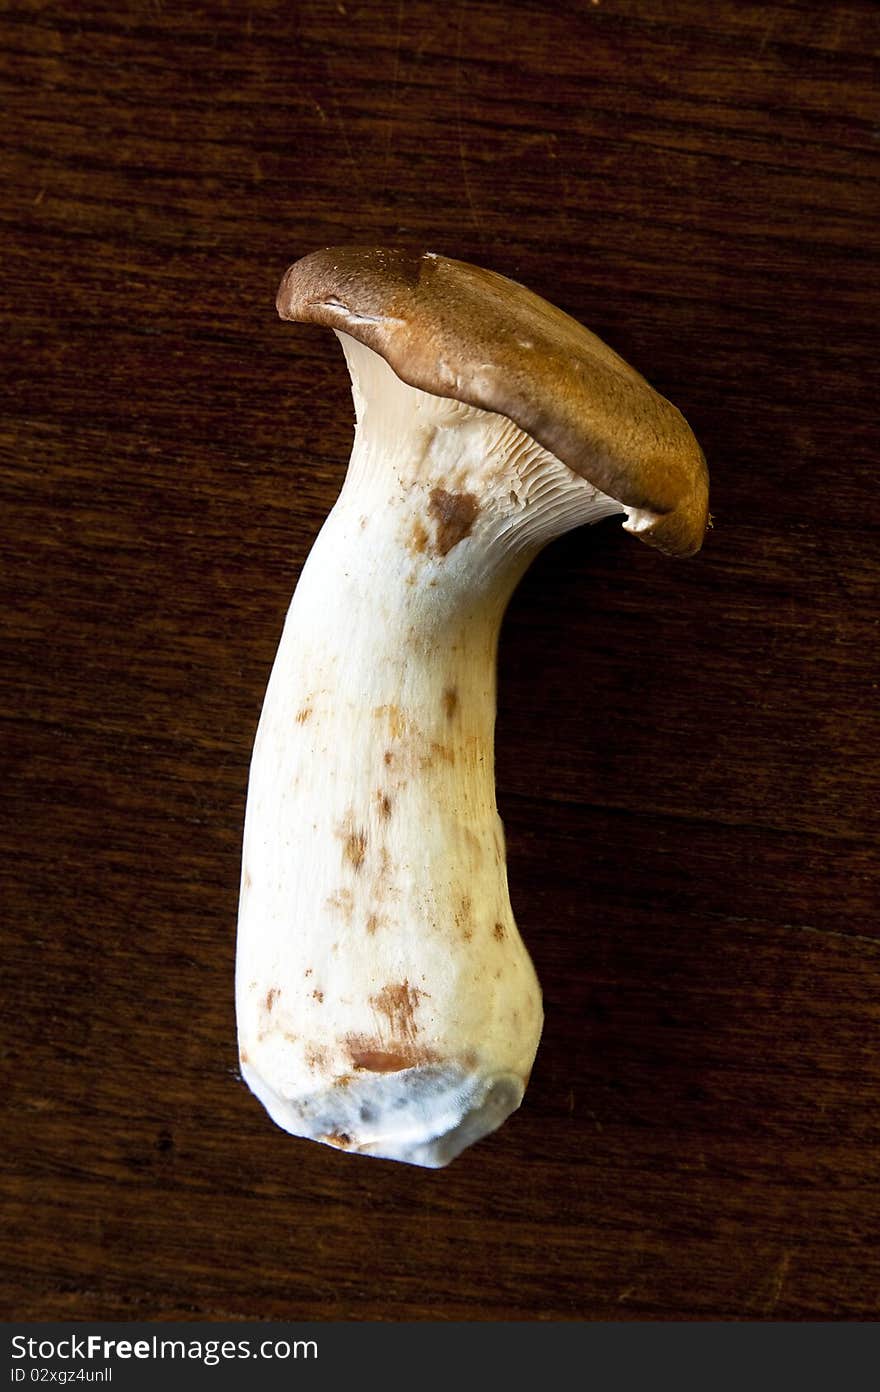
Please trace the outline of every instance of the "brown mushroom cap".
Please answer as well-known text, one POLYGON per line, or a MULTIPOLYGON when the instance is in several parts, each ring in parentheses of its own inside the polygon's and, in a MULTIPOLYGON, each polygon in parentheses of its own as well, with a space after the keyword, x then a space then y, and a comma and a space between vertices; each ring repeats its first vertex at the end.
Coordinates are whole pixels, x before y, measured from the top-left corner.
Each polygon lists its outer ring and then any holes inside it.
POLYGON ((703 454, 682 414, 601 340, 569 316, 523 286, 496 273, 438 255, 400 249, 345 247, 319 250, 294 263, 283 276, 276 308, 283 319, 321 324, 349 334, 381 355, 405 383, 506 417, 602 492, 641 514, 623 524, 663 551, 684 557, 699 550, 708 520, 708 474, 703 454))

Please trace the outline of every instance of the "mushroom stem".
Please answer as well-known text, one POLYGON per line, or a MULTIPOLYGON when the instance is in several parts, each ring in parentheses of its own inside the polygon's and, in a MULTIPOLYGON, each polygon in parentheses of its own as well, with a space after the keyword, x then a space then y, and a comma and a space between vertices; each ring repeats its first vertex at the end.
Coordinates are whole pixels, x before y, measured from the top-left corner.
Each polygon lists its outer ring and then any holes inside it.
POLYGON ((245 831, 236 984, 241 1065, 245 1080, 283 1129, 343 1148, 436 1168, 499 1125, 522 1099, 542 1027, 540 988, 512 916, 494 784, 495 667, 499 628, 508 599, 529 562, 547 541, 573 527, 627 510, 573 472, 506 417, 408 386, 369 347, 340 332, 352 376, 358 426, 344 487, 305 564, 290 608, 267 692, 252 761, 245 831))

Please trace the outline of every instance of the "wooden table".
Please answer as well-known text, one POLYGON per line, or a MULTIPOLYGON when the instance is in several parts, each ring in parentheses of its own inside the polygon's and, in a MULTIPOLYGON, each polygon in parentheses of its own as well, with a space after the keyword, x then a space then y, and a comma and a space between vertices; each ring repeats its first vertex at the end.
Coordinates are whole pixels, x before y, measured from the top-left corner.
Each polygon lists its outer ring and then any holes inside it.
POLYGON ((872 3, 627 0, 432 3, 25 1, 5 8, 2 494, 5 656, 2 670, 4 959, 4 1318, 472 1320, 875 1320, 880 1296, 880 942, 876 917, 878 813, 876 427, 878 88, 878 8, 872 3), (697 559, 671 562, 605 523, 552 544, 517 590, 501 638, 497 772, 515 912, 545 988, 546 1030, 523 1108, 497 1133, 437 1173, 351 1156, 290 1138, 272 1125, 238 1077, 232 987, 242 819, 252 738, 286 606, 309 546, 342 481, 353 426, 347 374, 333 334, 279 323, 273 295, 286 264, 315 247, 338 242, 426 247, 512 275, 591 326, 684 411, 710 459, 714 527, 697 559))

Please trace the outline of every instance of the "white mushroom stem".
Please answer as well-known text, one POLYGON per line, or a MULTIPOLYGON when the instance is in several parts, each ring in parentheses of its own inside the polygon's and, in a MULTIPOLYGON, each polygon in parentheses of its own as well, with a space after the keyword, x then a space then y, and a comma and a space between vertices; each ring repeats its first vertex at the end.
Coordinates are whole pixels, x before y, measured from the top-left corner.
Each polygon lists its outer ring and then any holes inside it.
POLYGON ((254 749, 245 828, 236 984, 241 1066, 244 1078, 281 1128, 337 1147, 437 1167, 501 1123, 522 1099, 543 1026, 539 984, 513 919, 508 893, 503 833, 495 802, 493 753, 497 640, 505 605, 528 563, 547 541, 571 528, 623 510, 502 417, 409 387, 369 348, 340 333, 351 371, 358 424, 345 485, 302 570, 272 671, 254 749))

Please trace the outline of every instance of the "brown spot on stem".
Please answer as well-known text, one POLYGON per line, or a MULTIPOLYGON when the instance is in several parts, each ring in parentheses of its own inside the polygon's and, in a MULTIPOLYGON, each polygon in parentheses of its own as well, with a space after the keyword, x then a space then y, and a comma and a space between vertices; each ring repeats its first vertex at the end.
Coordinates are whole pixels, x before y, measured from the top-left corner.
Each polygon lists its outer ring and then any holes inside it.
POLYGON ((324 992, 318 989, 314 989, 312 993, 312 998, 316 1000, 318 1004, 322 1004, 324 1000, 324 992))
POLYGON ((445 714, 448 719, 452 719, 457 711, 459 703, 457 688, 453 686, 445 688, 442 697, 442 704, 445 714))
POLYGON ((386 821, 390 819, 392 808, 392 801, 388 795, 379 790, 376 795, 377 795, 379 815, 381 820, 386 821))
POLYGON ((459 904, 453 915, 456 926, 460 929, 463 940, 468 943, 473 938, 473 920, 472 901, 470 895, 462 895, 459 904))
POLYGON ((392 751, 386 750, 384 754, 384 763, 389 766, 393 763, 394 755, 392 751))
POLYGON ((265 999, 265 1009, 267 1013, 271 1013, 273 1009, 280 992, 279 988, 270 988, 267 993, 265 999))
POLYGON ((350 920, 353 912, 354 902, 352 891, 347 888, 341 888, 326 900, 326 906, 337 911, 346 919, 350 920))
MULTIPOLYGON (((394 703, 380 705, 373 708, 373 717, 378 720, 386 719, 388 726, 388 734, 392 740, 398 740, 414 731, 413 720, 394 703)), ((385 762, 390 764, 391 760, 386 756, 385 762)))
POLYGON ((242 1049, 239 1056, 241 1064, 247 1064, 249 1061, 249 1056, 246 1050, 242 1049))
POLYGON ((354 810, 350 808, 344 819, 336 828, 336 835, 342 842, 342 856, 343 864, 351 868, 356 874, 360 872, 366 857, 368 845, 368 837, 366 829, 356 821, 354 810))
POLYGON ((478 499, 471 493, 452 493, 436 486, 429 495, 428 510, 436 524, 435 547, 438 554, 444 557, 469 534, 479 511, 478 499))
POLYGON ((500 942, 504 940, 506 934, 504 926, 500 921, 496 921, 493 928, 493 937, 500 942))
POLYGON ((379 916, 375 913, 370 913, 367 918, 366 923, 366 931, 368 935, 374 935, 377 931, 380 924, 379 916))
POLYGON ((430 769, 440 762, 451 765, 455 763, 455 752, 453 748, 438 741, 430 741, 427 751, 419 756, 419 764, 422 769, 430 769))
POLYGON ((316 1071, 325 1071, 327 1064, 328 1050, 322 1046, 313 1044, 306 1047, 304 1055, 306 1064, 309 1069, 316 1071))
POLYGON ((304 724, 308 721, 312 714, 312 706, 303 706, 297 713, 295 719, 298 724, 304 724))
POLYGON ((311 977, 313 973, 313 968, 309 968, 305 970, 304 975, 307 978, 311 977))
POLYGON ((429 540, 429 535, 421 520, 417 519, 414 523, 408 541, 408 549, 415 554, 423 554, 427 551, 429 540))
POLYGON ((387 1043, 364 1036, 349 1036, 346 1043, 354 1070, 376 1073, 391 1073, 436 1061, 437 1056, 435 1052, 425 1047, 416 1047, 409 1043, 393 1041, 387 1043))
POLYGON ((344 1149, 348 1149, 352 1143, 350 1136, 342 1132, 333 1132, 324 1135, 321 1139, 326 1143, 337 1148, 344 1149))
POLYGON ((346 840, 345 847, 345 856, 356 872, 360 869, 366 854, 366 834, 363 830, 350 833, 346 840))
POLYGON ((408 1055, 370 1048, 356 1048, 352 1047, 350 1055, 354 1069, 381 1073, 399 1071, 411 1065, 408 1055))
POLYGON ((422 997, 425 993, 411 986, 405 979, 402 983, 389 984, 369 999, 371 1004, 379 1013, 385 1016, 391 1033, 402 1037, 408 1041, 413 1041, 418 1031, 415 1019, 415 1012, 422 997))

